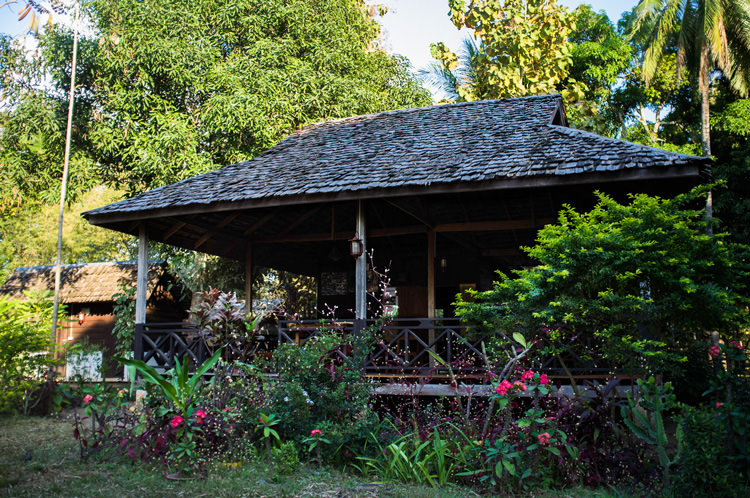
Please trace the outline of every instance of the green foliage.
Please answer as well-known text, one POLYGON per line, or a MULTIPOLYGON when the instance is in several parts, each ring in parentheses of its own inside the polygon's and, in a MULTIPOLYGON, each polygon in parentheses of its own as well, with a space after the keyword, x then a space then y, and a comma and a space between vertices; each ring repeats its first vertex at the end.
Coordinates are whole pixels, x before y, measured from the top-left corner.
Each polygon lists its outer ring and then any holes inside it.
MULTIPOLYGON (((464 0, 449 0, 450 13, 453 23, 458 29, 465 28, 471 29, 481 48, 476 53, 476 60, 472 59, 473 78, 464 82, 458 81, 457 93, 464 101, 554 93, 557 86, 564 81, 571 63, 571 56, 567 38, 574 27, 574 21, 565 7, 558 7, 555 0, 482 0, 468 3, 464 0)), ((453 71, 458 67, 458 58, 442 44, 432 46, 432 54, 439 62, 444 70, 453 71)))
POLYGON ((677 462, 678 474, 675 478, 671 491, 676 496, 685 497, 704 496, 707 490, 711 491, 712 496, 741 496, 731 487, 734 479, 729 471, 724 455, 724 442, 727 432, 727 428, 716 410, 711 408, 698 408, 684 407, 679 423, 682 436, 679 455, 677 462))
POLYGON ((750 82, 750 39, 747 35, 747 24, 750 20, 750 13, 744 0, 701 0, 694 2, 684 2, 680 0, 641 0, 634 10, 634 17, 630 32, 633 39, 645 41, 646 49, 643 71, 647 80, 657 74, 659 61, 673 47, 672 43, 677 38, 681 60, 693 74, 706 79, 714 64, 719 67, 734 89, 746 97, 750 82))
POLYGON ((369 407, 370 388, 364 381, 361 368, 373 345, 371 333, 366 333, 360 336, 345 336, 333 331, 323 331, 300 346, 293 344, 282 344, 275 350, 273 359, 277 367, 279 382, 270 386, 269 401, 273 411, 281 417, 280 431, 282 438, 300 441, 314 429, 320 429, 332 443, 321 449, 323 458, 340 457, 344 450, 358 454, 377 422, 377 418, 369 407))
MULTIPOLYGON (((0 297, 0 386, 0 414, 21 412, 28 415, 41 401, 41 387, 47 380, 47 370, 57 362, 49 356, 51 352, 50 332, 52 313, 51 293, 43 293, 25 292, 26 299, 18 301, 0 297)), ((63 306, 59 315, 61 320, 66 314, 63 306)))
POLYGON ((750 99, 734 99, 725 90, 718 96, 723 97, 715 103, 711 129, 713 150, 717 160, 712 170, 716 178, 726 181, 726 187, 715 191, 715 211, 717 216, 732 235, 733 240, 744 242, 750 241, 750 134, 748 124, 750 120, 750 99))
POLYGON ((579 82, 583 87, 583 97, 569 101, 566 110, 567 117, 572 126, 608 136, 617 136, 620 120, 616 114, 620 109, 611 108, 611 98, 616 89, 618 80, 629 65, 632 55, 632 48, 616 30, 604 12, 595 13, 589 5, 584 4, 577 7, 572 14, 575 21, 575 27, 568 36, 572 61, 567 77, 569 81, 579 82))
POLYGON ((113 309, 114 321, 114 326, 112 332, 115 338, 115 353, 117 356, 126 357, 133 352, 133 343, 135 335, 135 295, 136 287, 120 284, 120 291, 112 296, 114 303, 113 309))
MULTIPOLYGON (((7 275, 15 268, 48 264, 54 264, 56 256, 57 226, 59 205, 44 204, 26 199, 22 204, 8 208, 0 215, 0 274, 7 275)), ((97 187, 83 195, 79 199, 66 207, 64 216, 62 258, 65 263, 82 263, 95 261, 130 260, 137 250, 134 237, 91 225, 80 216, 81 212, 122 199, 122 193, 103 187, 97 187)), ((59 184, 57 192, 59 203, 59 184)))
POLYGON ((747 297, 744 291, 748 270, 741 248, 726 242, 724 234, 707 237, 701 211, 688 207, 702 196, 699 189, 673 199, 662 199, 641 194, 631 196, 629 204, 623 205, 603 194, 598 194, 599 202, 590 212, 582 214, 569 207, 560 212, 557 224, 547 226, 538 233, 536 246, 525 251, 540 264, 517 272, 517 278, 502 277, 489 291, 474 293, 475 303, 458 298, 456 314, 490 332, 527 330, 526 340, 539 339, 555 353, 573 336, 581 334, 596 339, 598 348, 615 366, 635 368, 654 367, 668 357, 665 346, 687 345, 696 337, 705 338, 710 330, 735 330, 747 322, 747 297))
POLYGON ((672 457, 668 456, 668 440, 664 424, 664 416, 667 411, 675 407, 675 397, 670 383, 666 383, 662 386, 656 384, 654 377, 650 377, 646 383, 641 379, 637 380, 639 400, 636 404, 628 391, 627 396, 627 406, 621 406, 621 414, 623 421, 635 436, 649 444, 655 446, 659 463, 663 471, 663 484, 666 489, 670 486, 670 468, 680 456, 679 451, 681 447, 682 431, 679 425, 676 435, 678 445, 678 454, 672 457))
POLYGON ((430 103, 428 96, 410 77, 405 63, 371 47, 378 34, 378 24, 368 16, 362 0, 271 1, 245 0, 239 2, 167 0, 144 3, 134 0, 94 1, 91 12, 99 33, 99 48, 95 56, 96 78, 91 90, 102 110, 91 131, 96 156, 101 160, 107 179, 126 185, 133 192, 169 183, 231 163, 249 159, 275 144, 279 139, 306 124, 322 120, 430 103))
POLYGON ((423 441, 417 432, 407 434, 384 446, 374 434, 372 438, 378 449, 377 455, 373 457, 360 456, 356 459, 362 462, 361 470, 366 474, 373 471, 383 482, 410 482, 428 484, 434 488, 449 486, 458 476, 458 470, 466 467, 474 455, 476 444, 455 426, 451 424, 451 428, 457 430, 454 438, 444 439, 436 426, 423 441))
POLYGON ((130 367, 131 391, 136 378, 135 374, 136 369, 146 383, 157 386, 165 397, 171 404, 171 406, 163 406, 162 415, 173 411, 182 416, 189 418, 194 410, 197 393, 203 375, 217 363, 221 357, 221 349, 210 358, 204 361, 196 370, 192 376, 189 375, 189 357, 185 358, 183 364, 175 357, 175 367, 169 371, 163 376, 152 367, 140 360, 136 360, 117 357, 113 358, 125 365, 130 367))
POLYGON ((280 475, 288 475, 293 473, 298 468, 300 463, 297 450, 293 441, 287 441, 272 449, 272 456, 275 468, 280 475))

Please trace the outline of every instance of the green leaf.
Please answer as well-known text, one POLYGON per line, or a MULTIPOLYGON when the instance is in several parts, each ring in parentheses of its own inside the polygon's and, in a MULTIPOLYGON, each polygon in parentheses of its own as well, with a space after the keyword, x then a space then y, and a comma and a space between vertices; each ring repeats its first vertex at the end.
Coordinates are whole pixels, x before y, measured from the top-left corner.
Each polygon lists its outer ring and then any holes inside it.
POLYGON ((518 332, 514 332, 512 335, 514 340, 518 343, 525 349, 527 348, 527 344, 525 339, 523 335, 522 334, 518 332))

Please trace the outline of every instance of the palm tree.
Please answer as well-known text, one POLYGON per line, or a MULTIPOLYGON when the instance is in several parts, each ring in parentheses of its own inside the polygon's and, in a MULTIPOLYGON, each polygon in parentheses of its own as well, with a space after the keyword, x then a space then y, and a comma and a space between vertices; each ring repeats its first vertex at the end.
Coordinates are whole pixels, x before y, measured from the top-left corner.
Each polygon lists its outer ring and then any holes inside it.
MULTIPOLYGON (((429 67, 418 72, 419 77, 428 85, 442 91, 445 96, 444 100, 451 103, 468 101, 488 98, 486 84, 481 81, 482 66, 486 61, 486 54, 481 41, 478 45, 472 37, 466 37, 463 41, 463 47, 454 68, 449 68, 445 61, 438 59, 432 62, 429 67)), ((437 50, 433 52, 434 56, 438 54, 437 50)))
POLYGON ((678 54, 677 63, 678 71, 686 67, 692 74, 697 75, 701 102, 701 138, 703 155, 710 156, 709 93, 711 74, 718 67, 733 89, 746 97, 750 88, 750 0, 641 0, 634 10, 635 15, 631 29, 631 38, 641 38, 647 46, 643 68, 644 76, 647 82, 654 76, 658 64, 672 40, 677 39, 678 54))

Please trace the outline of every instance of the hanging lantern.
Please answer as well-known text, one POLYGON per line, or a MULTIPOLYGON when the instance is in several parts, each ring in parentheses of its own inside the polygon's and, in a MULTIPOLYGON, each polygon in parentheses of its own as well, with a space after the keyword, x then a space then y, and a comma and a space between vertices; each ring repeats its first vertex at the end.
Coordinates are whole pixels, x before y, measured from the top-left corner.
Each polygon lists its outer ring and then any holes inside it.
POLYGON ((441 272, 445 272, 447 268, 447 258, 445 257, 441 257, 439 261, 439 264, 441 272))
POLYGON ((81 325, 85 322, 86 316, 84 312, 82 311, 80 311, 78 315, 78 321, 79 325, 81 325))
POLYGON ((358 233, 356 231, 353 238, 349 239, 350 247, 350 254, 356 259, 363 254, 364 246, 363 241, 359 237, 358 233))

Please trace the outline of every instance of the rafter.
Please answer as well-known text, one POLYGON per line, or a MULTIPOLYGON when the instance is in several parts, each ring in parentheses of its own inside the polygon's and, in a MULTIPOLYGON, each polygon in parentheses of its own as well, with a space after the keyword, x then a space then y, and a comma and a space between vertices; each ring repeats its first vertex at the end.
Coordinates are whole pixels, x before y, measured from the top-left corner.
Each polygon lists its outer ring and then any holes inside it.
POLYGON ((407 214, 424 225, 428 228, 432 228, 432 224, 420 216, 416 214, 405 208, 399 204, 389 199, 385 199, 385 202, 407 214))
POLYGON ((278 207, 272 211, 261 218, 252 225, 246 230, 243 233, 244 236, 249 236, 273 218, 279 211, 278 207))
POLYGON ((186 223, 182 221, 177 221, 170 229, 166 231, 163 238, 162 239, 163 242, 167 242, 172 236, 184 227, 186 226, 186 223))

